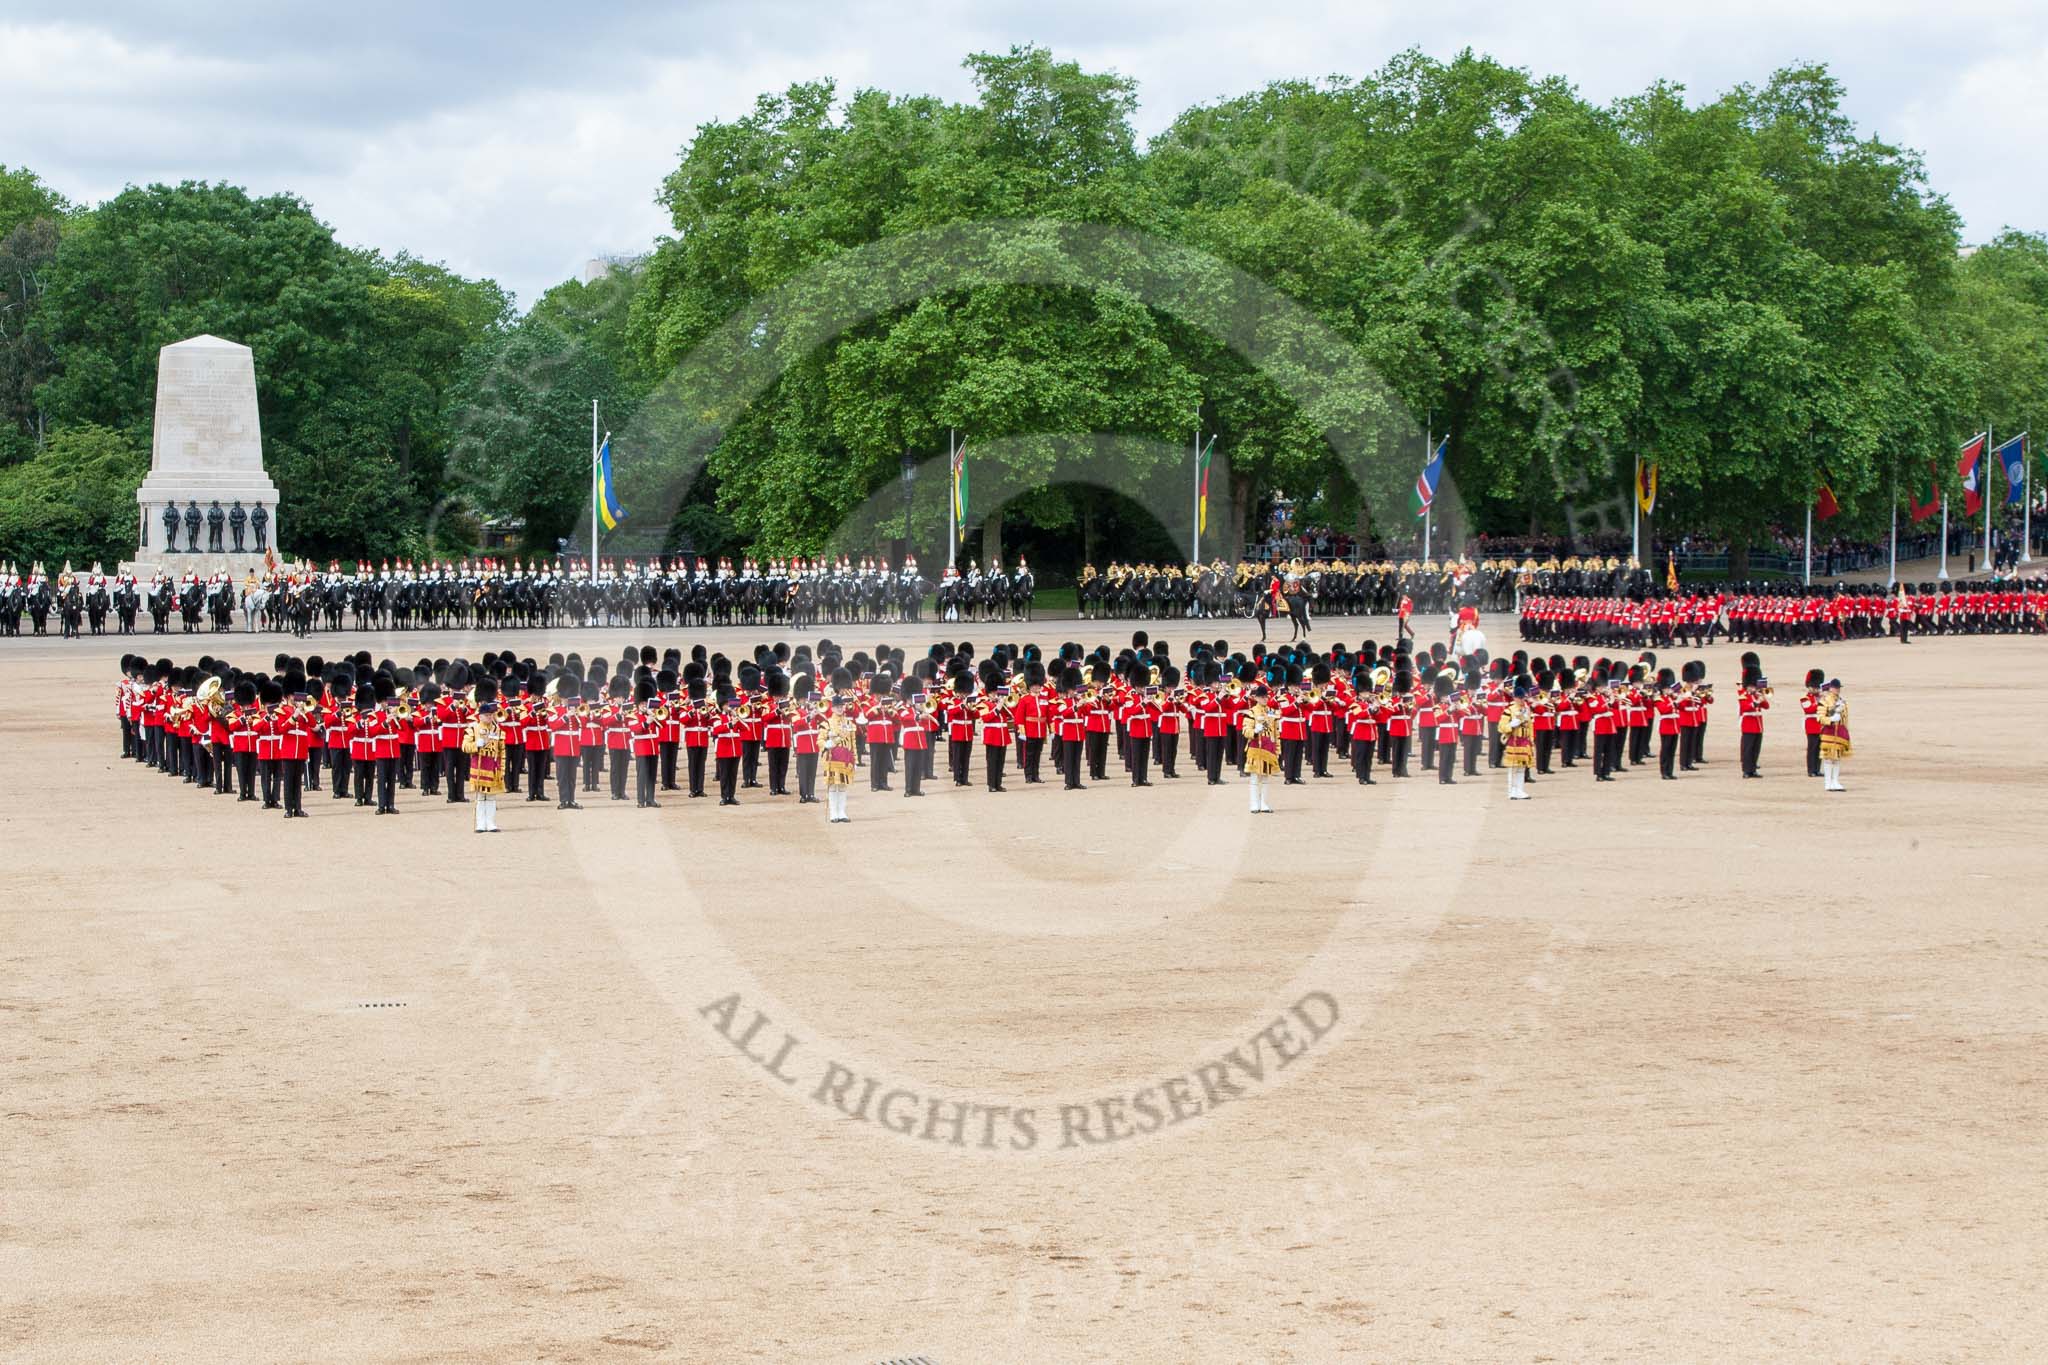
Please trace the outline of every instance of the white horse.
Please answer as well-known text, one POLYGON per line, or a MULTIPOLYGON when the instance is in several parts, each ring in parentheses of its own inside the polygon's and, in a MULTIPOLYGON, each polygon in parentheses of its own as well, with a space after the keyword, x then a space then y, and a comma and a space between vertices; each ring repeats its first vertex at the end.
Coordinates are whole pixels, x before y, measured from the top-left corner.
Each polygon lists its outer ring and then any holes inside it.
POLYGON ((258 588, 242 591, 240 604, 245 623, 245 632, 254 633, 264 618, 266 608, 272 596, 270 588, 258 588))

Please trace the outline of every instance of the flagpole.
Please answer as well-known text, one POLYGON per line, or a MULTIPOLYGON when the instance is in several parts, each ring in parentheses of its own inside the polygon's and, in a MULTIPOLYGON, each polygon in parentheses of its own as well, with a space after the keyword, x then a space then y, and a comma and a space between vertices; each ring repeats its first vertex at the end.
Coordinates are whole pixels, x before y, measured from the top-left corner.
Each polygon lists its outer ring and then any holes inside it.
POLYGON ((1897 577, 1897 517, 1896 472, 1893 481, 1893 495, 1891 501, 1890 544, 1888 578, 1888 590, 1896 585, 1897 577))
POLYGON ((1948 503, 1945 492, 1941 494, 1941 510, 1942 518, 1940 563, 1938 578, 1942 580, 1948 580, 1950 576, 1947 568, 1948 554, 1947 543, 1949 526, 1948 503))
POLYGON ((592 404, 592 441, 590 470, 591 492, 592 540, 588 570, 589 579, 595 582, 597 571, 600 490, 599 482, 599 403, 594 397, 592 404))
POLYGON ((1632 490, 1632 559, 1640 563, 1640 544, 1642 485, 1642 460, 1639 454, 1635 461, 1635 484, 1632 490))
POLYGON ((1811 499, 1809 499, 1806 512, 1805 543, 1803 581, 1806 586, 1810 586, 1811 581, 1813 508, 1811 499))
POLYGON ((1991 523, 1992 509, 1989 494, 1988 463, 1993 456, 1994 444, 1991 422, 1987 419, 1984 449, 1979 459, 1977 472, 1980 494, 1984 502, 1984 526, 1981 561, 1988 578, 1991 568, 1991 523))
MULTIPOLYGON (((1423 559, 1426 563, 1430 558, 1433 500, 1433 489, 1429 501, 1425 506, 1425 533, 1423 549, 1423 559)), ((1426 419, 1425 446, 1425 473, 1434 456, 1433 417, 1426 419)))
POLYGON ((948 569, 955 569, 959 535, 957 523, 958 497, 958 474, 955 449, 955 430, 949 428, 948 439, 948 459, 949 487, 947 500, 949 533, 948 540, 948 569))
POLYGON ((1198 411, 1194 432, 1193 453, 1194 457, 1192 497, 1191 547, 1190 564, 1200 564, 1201 512, 1201 440, 1199 416, 1198 411))
POLYGON ((2023 441, 2021 450, 2022 466, 2022 491, 2023 513, 2022 550, 2019 563, 2032 563, 2031 548, 2031 479, 2032 461, 2023 441))

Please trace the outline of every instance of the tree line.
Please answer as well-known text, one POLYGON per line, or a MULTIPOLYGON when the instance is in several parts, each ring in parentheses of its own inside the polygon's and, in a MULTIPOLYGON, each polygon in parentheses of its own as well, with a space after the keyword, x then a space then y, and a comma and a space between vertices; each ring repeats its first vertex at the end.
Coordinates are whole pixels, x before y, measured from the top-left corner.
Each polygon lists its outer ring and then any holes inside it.
POLYGON ((1956 445, 1988 423, 2004 435, 2048 413, 2048 239, 2013 229, 1963 252, 1958 218, 1913 153, 1857 130, 1827 69, 1802 66, 1703 101, 1668 83, 1598 106, 1568 84, 1466 52, 1446 61, 1407 51, 1368 77, 1285 82, 1187 111, 1146 144, 1134 133, 1135 85, 1028 47, 970 57, 971 101, 802 83, 695 131, 659 191, 673 231, 609 275, 553 288, 521 315, 501 287, 419 260, 344 247, 301 200, 203 183, 131 188, 89 209, 70 206, 27 170, 0 172, 0 543, 13 557, 118 559, 134 548, 133 490, 146 467, 157 348, 204 331, 254 348, 267 459, 287 507, 291 549, 318 557, 461 552, 488 518, 517 518, 528 549, 548 553, 587 516, 590 401, 600 400, 641 542, 727 553, 815 553, 846 530, 901 535, 905 455, 922 462, 908 499, 914 542, 942 553, 948 434, 964 431, 976 460, 969 523, 983 553, 1025 546, 1052 556, 1171 555, 1184 532, 1195 429, 1219 450, 1208 546, 1234 554, 1283 490, 1299 523, 1399 538, 1425 431, 1445 434, 1466 532, 1562 536, 1626 527, 1637 457, 1660 469, 1657 524, 1747 544, 1799 515, 1824 482, 1845 511, 1832 530, 1874 534, 1936 476, 1954 491, 1956 445))

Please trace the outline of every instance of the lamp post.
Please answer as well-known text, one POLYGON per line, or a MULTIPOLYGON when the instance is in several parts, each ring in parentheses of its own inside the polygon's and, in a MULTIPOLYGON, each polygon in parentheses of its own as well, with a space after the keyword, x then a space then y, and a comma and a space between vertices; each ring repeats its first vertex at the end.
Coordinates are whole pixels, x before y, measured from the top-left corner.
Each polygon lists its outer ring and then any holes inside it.
MULTIPOLYGON (((903 534, 905 566, 911 553, 913 493, 915 469, 915 461, 912 453, 907 450, 901 456, 900 473, 904 498, 904 525, 903 534)), ((904 565, 898 565, 900 570, 904 565)))

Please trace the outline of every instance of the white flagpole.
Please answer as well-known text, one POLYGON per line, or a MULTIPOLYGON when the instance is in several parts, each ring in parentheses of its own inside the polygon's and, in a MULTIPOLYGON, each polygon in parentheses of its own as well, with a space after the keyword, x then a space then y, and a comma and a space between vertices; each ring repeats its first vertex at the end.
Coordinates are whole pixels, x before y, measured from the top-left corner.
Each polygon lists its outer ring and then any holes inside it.
POLYGON ((1200 563, 1201 512, 1201 439, 1199 417, 1197 413, 1193 446, 1194 459, 1192 496, 1191 547, 1190 564, 1200 563))
POLYGON ((1978 461, 1977 476, 1980 494, 1984 504, 1984 528, 1982 542, 1981 565, 1988 577, 1991 567, 1991 545, 1992 501, 1989 495, 1988 465, 1994 451, 1991 423, 1987 420, 1983 451, 1978 461))
POLYGON ((1897 518, 1896 473, 1893 482, 1893 496, 1891 502, 1890 547, 1888 575, 1888 589, 1896 586, 1897 578, 1897 518))
MULTIPOLYGON (((1426 563, 1430 558, 1433 503, 1433 489, 1429 501, 1425 506, 1425 534, 1423 550, 1423 558, 1426 563)), ((1425 445, 1425 462, 1424 477, 1429 464, 1434 458, 1434 445, 1433 428, 1426 420, 1425 445)))
POLYGON ((1805 585, 1810 586, 1811 582, 1813 507, 1810 497, 1806 510, 1805 545, 1803 579, 1805 585))
POLYGON ((1941 533, 1940 563, 1938 578, 1942 580, 1948 580, 1950 576, 1947 567, 1948 554, 1947 543, 1949 524, 1947 496, 1944 492, 1941 496, 1941 512, 1942 516, 1941 533))
POLYGON ((596 578, 597 566, 599 526, 599 500, 600 496, 599 479, 599 401, 594 398, 592 404, 592 440, 590 473, 591 489, 592 539, 588 569, 588 577, 594 582, 596 578))
POLYGON ((2031 548, 2031 473, 2033 461, 2026 449, 2023 441, 2021 454, 2022 458, 2022 491, 2023 513, 2022 546, 2020 560, 2021 564, 2032 563, 2031 548))
POLYGON ((954 428, 948 431, 948 470, 949 480, 947 500, 949 534, 948 539, 948 569, 955 569, 959 535, 957 523, 957 476, 954 428))
POLYGON ((1635 464, 1635 482, 1631 492, 1632 512, 1632 553, 1631 558, 1640 563, 1641 500, 1642 492, 1642 460, 1638 454, 1635 464))

